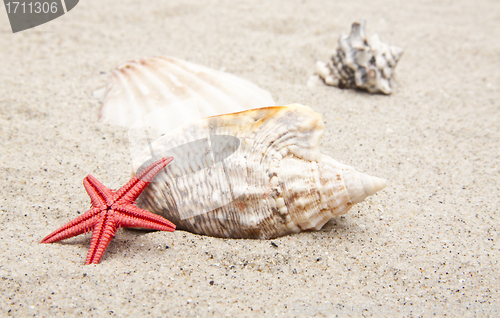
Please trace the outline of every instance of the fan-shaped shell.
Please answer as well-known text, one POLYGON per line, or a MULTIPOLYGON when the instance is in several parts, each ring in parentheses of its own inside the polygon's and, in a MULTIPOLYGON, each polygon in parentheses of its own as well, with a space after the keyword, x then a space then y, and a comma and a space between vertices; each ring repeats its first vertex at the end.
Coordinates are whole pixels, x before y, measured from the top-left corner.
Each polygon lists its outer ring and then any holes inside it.
POLYGON ((342 34, 339 39, 336 52, 328 63, 318 61, 316 67, 318 75, 328 84, 342 88, 358 88, 367 90, 372 93, 378 93, 391 94, 392 90, 391 85, 391 80, 396 66, 403 52, 401 48, 389 45, 381 41, 379 35, 375 33, 369 40, 366 36, 365 31, 365 22, 363 19, 361 23, 356 22, 352 24, 351 35, 342 34))
MULTIPOLYGON (((307 230, 318 230, 333 217, 346 213, 352 206, 385 187, 385 181, 356 171, 351 167, 339 163, 319 150, 319 144, 323 131, 323 117, 307 106, 295 105, 264 108, 206 118, 180 128, 156 140, 152 145, 155 156, 173 156, 175 161, 162 171, 137 200, 140 207, 161 215, 175 223, 178 228, 201 234, 220 237, 267 239, 307 230)), ((145 150, 140 161, 147 164, 150 150, 145 150)))
POLYGON ((273 106, 275 103, 270 93, 246 80, 230 74, 193 63, 171 57, 150 57, 133 60, 125 63, 113 70, 110 76, 102 102, 99 118, 104 123, 128 127, 143 115, 150 113, 170 104, 191 98, 196 98, 199 104, 199 113, 203 117, 235 112, 263 106, 273 106))

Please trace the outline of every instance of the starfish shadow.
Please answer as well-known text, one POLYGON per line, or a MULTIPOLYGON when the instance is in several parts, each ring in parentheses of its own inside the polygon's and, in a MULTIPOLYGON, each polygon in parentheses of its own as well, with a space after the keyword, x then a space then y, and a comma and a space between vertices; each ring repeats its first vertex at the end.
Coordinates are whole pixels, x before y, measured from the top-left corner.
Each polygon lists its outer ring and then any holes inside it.
POLYGON ((67 240, 63 241, 60 241, 59 244, 64 245, 88 245, 90 241, 91 237, 90 233, 89 235, 85 235, 84 237, 79 237, 71 238, 67 240))

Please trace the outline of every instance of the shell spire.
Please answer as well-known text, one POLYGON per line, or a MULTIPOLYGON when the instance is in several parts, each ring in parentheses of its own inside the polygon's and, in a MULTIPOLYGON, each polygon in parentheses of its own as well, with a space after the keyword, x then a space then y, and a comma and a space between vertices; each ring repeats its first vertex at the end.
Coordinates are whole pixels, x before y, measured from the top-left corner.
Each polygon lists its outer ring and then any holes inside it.
POLYGON ((347 190, 354 205, 363 201, 368 197, 385 188, 386 186, 386 180, 363 173, 358 172, 354 170, 349 176, 354 179, 347 186, 347 190))

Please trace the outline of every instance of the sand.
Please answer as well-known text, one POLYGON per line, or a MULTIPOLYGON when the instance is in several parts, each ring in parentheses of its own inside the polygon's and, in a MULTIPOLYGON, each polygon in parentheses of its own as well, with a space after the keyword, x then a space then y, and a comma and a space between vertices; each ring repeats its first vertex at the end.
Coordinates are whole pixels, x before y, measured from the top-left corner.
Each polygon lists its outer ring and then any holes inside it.
POLYGON ((499 293, 500 77, 500 2, 496 1, 305 1, 96 1, 84 0, 66 15, 36 28, 12 34, 5 10, 0 9, 0 162, 1 176, 0 253, 0 316, 35 317, 78 316, 233 316, 434 316, 499 316, 499 293), (127 130, 98 123, 99 103, 91 93, 104 85, 109 71, 126 60, 149 55, 170 55, 238 75, 270 91, 278 104, 303 103, 325 116, 323 152, 362 171, 388 179, 388 187, 316 232, 306 232, 269 241, 220 239, 178 231, 172 233, 119 230, 99 265, 84 266, 90 234, 53 244, 38 244, 44 236, 88 209, 89 201, 81 180, 91 173, 109 187, 118 188, 131 177, 127 130), (319 85, 311 89, 306 84, 317 60, 328 60, 341 33, 348 33, 352 22, 365 17, 368 35, 379 32, 383 41, 402 47, 406 51, 396 69, 396 87, 391 97, 319 85))

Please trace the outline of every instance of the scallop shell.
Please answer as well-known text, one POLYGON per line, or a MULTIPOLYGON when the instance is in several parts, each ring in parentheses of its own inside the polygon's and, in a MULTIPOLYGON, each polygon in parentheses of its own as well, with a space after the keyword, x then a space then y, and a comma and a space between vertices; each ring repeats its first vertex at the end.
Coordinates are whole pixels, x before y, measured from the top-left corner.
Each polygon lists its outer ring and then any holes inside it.
MULTIPOLYGON (((294 104, 288 106, 270 107, 205 118, 178 129, 158 139, 151 144, 155 158, 149 155, 150 150, 145 150, 141 157, 145 165, 158 157, 173 156, 175 160, 159 174, 138 199, 138 206, 163 216, 176 224, 177 228, 200 234, 218 237, 267 239, 308 230, 317 230, 334 217, 344 214, 355 204, 385 187, 385 180, 358 172, 351 167, 340 163, 319 151, 319 144, 323 131, 323 117, 308 107, 294 104)), ((135 171, 141 168, 134 166, 135 171)))
POLYGON ((391 80, 396 66, 403 53, 403 49, 382 42, 378 34, 374 34, 369 40, 365 33, 365 22, 363 19, 361 23, 356 22, 352 24, 351 35, 342 34, 339 39, 336 52, 328 63, 318 61, 316 67, 316 71, 326 84, 336 86, 340 88, 357 88, 364 89, 372 93, 378 93, 391 94, 392 90, 391 85, 391 80))
POLYGON ((182 60, 171 57, 150 57, 129 61, 121 65, 111 72, 105 92, 95 92, 96 97, 103 94, 99 118, 101 122, 120 126, 129 127, 140 117, 170 104, 191 98, 198 98, 200 116, 204 117, 240 111, 263 106, 274 106, 275 103, 270 93, 250 82, 234 75, 182 60))

